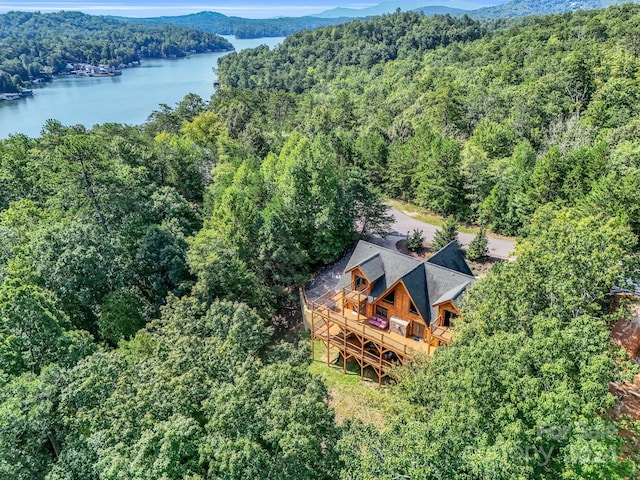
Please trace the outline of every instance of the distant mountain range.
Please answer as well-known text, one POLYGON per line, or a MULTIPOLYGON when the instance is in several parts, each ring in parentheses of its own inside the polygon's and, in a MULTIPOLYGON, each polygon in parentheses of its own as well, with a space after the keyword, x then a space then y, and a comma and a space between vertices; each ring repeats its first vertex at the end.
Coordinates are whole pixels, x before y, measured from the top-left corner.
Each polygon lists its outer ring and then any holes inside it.
MULTIPOLYGON (((297 31, 348 22, 361 18, 390 13, 397 9, 421 11, 429 16, 448 14, 454 16, 468 15, 473 18, 489 19, 494 18, 506 18, 567 12, 579 9, 589 9, 602 8, 630 0, 512 0, 496 5, 505 0, 414 0, 408 1, 390 0, 371 7, 360 9, 338 8, 329 10, 314 16, 271 18, 273 19, 251 19, 227 16, 214 12, 202 12, 195 14, 181 16, 148 18, 144 19, 117 17, 124 20, 151 25, 169 24, 187 28, 192 28, 222 35, 234 35, 239 38, 256 38, 288 35, 297 31), (476 9, 469 9, 463 7, 476 6, 482 3, 495 5, 476 9)), ((631 0, 637 4, 640 0, 631 0)))
POLYGON ((239 38, 253 38, 285 36, 301 30, 314 29, 320 27, 353 21, 356 18, 322 18, 309 16, 297 17, 286 17, 267 19, 251 19, 224 15, 219 13, 206 11, 194 14, 179 16, 168 16, 148 18, 132 18, 116 17, 122 20, 149 25, 163 25, 168 24, 186 28, 191 28, 221 35, 233 35, 239 38))
POLYGON ((560 13, 581 9, 586 10, 602 8, 621 3, 639 3, 634 0, 512 0, 507 3, 490 7, 478 9, 468 12, 468 15, 474 18, 509 18, 526 16, 531 15, 538 15, 560 13))
POLYGON ((321 18, 361 18, 395 12, 399 7, 402 11, 413 10, 421 10, 435 14, 443 14, 455 12, 462 12, 474 10, 483 7, 488 7, 505 3, 509 0, 411 0, 407 1, 395 0, 389 0, 381 3, 377 5, 361 9, 345 8, 335 8, 311 16, 321 18))
POLYGON ((533 15, 560 13, 582 9, 586 10, 601 8, 622 3, 636 3, 640 0, 501 0, 417 0, 407 1, 391 0, 363 9, 335 8, 313 16, 319 18, 360 18, 394 12, 398 7, 403 10, 416 10, 423 11, 426 15, 447 14, 458 16, 466 14, 474 18, 508 18, 533 15), (479 8, 483 4, 487 5, 479 8))
POLYGON ((456 8, 452 8, 444 6, 425 6, 413 10, 416 11, 420 11, 427 16, 444 15, 449 15, 457 17, 464 15, 469 13, 469 10, 460 9, 456 8))

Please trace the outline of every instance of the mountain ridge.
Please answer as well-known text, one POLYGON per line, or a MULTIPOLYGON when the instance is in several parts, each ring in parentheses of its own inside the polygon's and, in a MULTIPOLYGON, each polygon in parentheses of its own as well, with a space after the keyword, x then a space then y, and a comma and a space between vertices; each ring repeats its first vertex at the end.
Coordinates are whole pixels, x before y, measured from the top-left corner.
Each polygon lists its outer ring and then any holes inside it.
POLYGON ((282 17, 266 19, 254 19, 231 16, 227 16, 221 13, 212 11, 203 11, 198 13, 178 16, 168 16, 143 18, 121 17, 112 17, 124 21, 148 25, 164 25, 169 24, 185 28, 192 28, 220 35, 233 35, 239 38, 253 38, 285 36, 300 30, 314 29, 320 27, 334 25, 340 23, 346 23, 356 20, 355 18, 320 18, 308 16, 298 17, 282 17))
POLYGON ((361 9, 338 7, 316 14, 309 15, 316 18, 337 18, 341 17, 354 18, 363 18, 395 12, 398 7, 403 11, 412 10, 434 9, 434 11, 471 11, 482 8, 505 4, 507 0, 481 0, 477 1, 459 0, 415 0, 409 1, 389 0, 373 6, 361 9))
MULTIPOLYGON (((205 11, 190 15, 142 18, 114 17, 122 20, 149 25, 160 25, 169 24, 185 28, 191 28, 222 35, 234 35, 238 38, 255 38, 281 36, 286 36, 301 30, 311 30, 316 28, 340 24, 394 12, 401 4, 396 0, 390 0, 361 10, 344 8, 333 9, 316 15, 297 17, 282 17, 266 19, 254 19, 230 16, 211 11, 205 11), (349 16, 358 13, 362 16, 349 16)), ((413 11, 419 11, 428 16, 439 15, 448 15, 459 17, 464 15, 478 19, 515 18, 532 15, 541 15, 562 13, 581 9, 588 10, 602 8, 623 3, 638 3, 638 0, 514 0, 496 5, 470 10, 453 6, 470 4, 465 0, 424 0, 422 1, 402 2, 403 6, 411 5, 413 11)))
POLYGON ((534 15, 556 14, 579 10, 589 10, 602 8, 623 3, 639 3, 635 0, 526 0, 512 0, 505 4, 482 8, 467 12, 468 15, 474 18, 484 19, 501 18, 513 18, 534 15))

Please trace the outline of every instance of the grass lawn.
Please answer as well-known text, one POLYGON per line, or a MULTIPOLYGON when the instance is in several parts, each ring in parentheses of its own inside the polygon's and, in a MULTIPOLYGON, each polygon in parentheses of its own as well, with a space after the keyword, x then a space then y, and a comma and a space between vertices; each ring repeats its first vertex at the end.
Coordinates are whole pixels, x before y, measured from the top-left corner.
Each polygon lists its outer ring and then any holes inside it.
MULTIPOLYGON (((367 378, 360 380, 360 368, 356 362, 347 363, 347 373, 343 374, 342 361, 337 365, 332 364, 327 368, 326 361, 326 350, 321 341, 315 341, 314 346, 315 361, 309 367, 312 373, 322 377, 329 390, 331 397, 330 404, 335 411, 338 424, 348 419, 357 419, 365 423, 371 424, 380 429, 385 426, 385 412, 391 407, 392 397, 390 389, 384 387, 380 388, 377 384, 377 379, 367 378)), ((338 357, 338 353, 332 349, 330 356, 332 362, 338 357)))

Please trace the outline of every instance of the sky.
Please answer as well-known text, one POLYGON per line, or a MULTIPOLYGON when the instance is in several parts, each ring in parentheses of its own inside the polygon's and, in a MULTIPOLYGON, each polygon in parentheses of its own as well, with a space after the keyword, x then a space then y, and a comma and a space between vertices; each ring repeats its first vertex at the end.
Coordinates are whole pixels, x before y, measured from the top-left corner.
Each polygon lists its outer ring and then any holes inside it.
MULTIPOLYGON (((322 12, 337 7, 353 8, 357 9, 369 7, 380 3, 384 0, 357 0, 342 2, 338 0, 226 0, 150 0, 73 0, 65 1, 43 0, 0 0, 0 14, 13 10, 50 12, 64 10, 74 10, 96 15, 113 15, 133 17, 175 16, 204 11, 214 11, 230 16, 238 16, 248 18, 269 18, 279 16, 303 16, 322 12)), ((452 0, 435 1, 425 1, 425 5, 435 3, 445 5, 452 0)), ((478 0, 478 3, 486 3, 482 0, 478 0)))
POLYGON ((308 0, 304 3, 300 0, 269 0, 265 1, 255 0, 186 0, 182 2, 178 0, 98 0, 76 1, 20 0, 0 1, 0 13, 5 13, 12 10, 19 10, 48 12, 64 10, 76 10, 95 15, 114 15, 134 17, 172 16, 207 11, 215 11, 229 16, 233 15, 248 18, 266 18, 278 16, 300 16, 318 13, 335 7, 364 8, 381 3, 374 0, 369 3, 361 1, 356 1, 351 3, 328 0, 308 0))

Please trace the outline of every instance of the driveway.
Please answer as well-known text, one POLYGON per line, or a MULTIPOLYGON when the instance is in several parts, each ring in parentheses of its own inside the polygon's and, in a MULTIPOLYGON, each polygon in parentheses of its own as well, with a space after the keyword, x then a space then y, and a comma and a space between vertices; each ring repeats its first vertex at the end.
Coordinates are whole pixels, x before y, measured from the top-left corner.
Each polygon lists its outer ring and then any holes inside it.
MULTIPOLYGON (((431 242, 435 234, 439 227, 420 221, 400 211, 393 207, 389 207, 389 212, 394 218, 394 222, 392 226, 393 231, 384 240, 385 245, 389 248, 394 248, 398 240, 404 238, 415 229, 423 230, 426 242, 431 242)), ((514 241, 507 239, 488 236, 488 246, 490 255, 497 258, 506 259, 510 257, 514 247, 514 241)), ((475 235, 459 232, 458 238, 463 247, 466 247, 475 235)))
MULTIPOLYGON (((388 212, 395 218, 391 232, 384 238, 374 235, 369 241, 392 250, 396 250, 396 244, 415 229, 422 229, 427 242, 431 242, 438 227, 418 220, 390 206, 388 212)), ((340 260, 318 272, 306 288, 307 296, 310 301, 316 299, 337 285, 354 249, 350 249, 340 260)), ((502 259, 509 259, 509 253, 513 250, 514 242, 506 239, 488 237, 490 256, 502 259)), ((474 235, 459 232, 458 237, 460 242, 465 246, 473 239, 474 235)))

